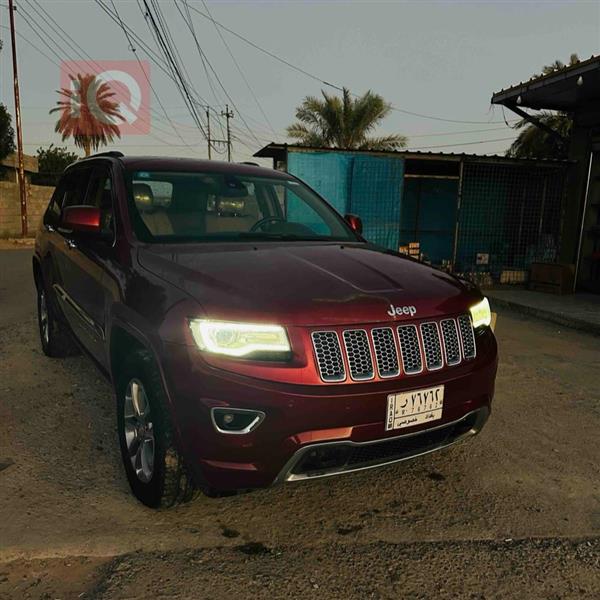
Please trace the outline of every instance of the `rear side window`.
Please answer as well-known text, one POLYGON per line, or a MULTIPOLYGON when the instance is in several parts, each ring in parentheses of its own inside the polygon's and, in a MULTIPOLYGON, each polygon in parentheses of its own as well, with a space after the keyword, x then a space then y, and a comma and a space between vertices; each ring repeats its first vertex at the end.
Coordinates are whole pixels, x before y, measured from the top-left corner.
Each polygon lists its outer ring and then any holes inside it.
POLYGON ((102 228, 105 233, 114 232, 114 216, 112 180, 110 170, 107 166, 99 166, 94 169, 93 174, 89 183, 87 194, 84 200, 85 205, 97 207, 101 212, 101 222, 102 228))
POLYGON ((64 195, 61 209, 72 206, 91 205, 91 200, 86 200, 86 195, 91 173, 91 168, 79 168, 69 172, 66 177, 64 195))
POLYGON ((89 167, 69 170, 61 179, 54 193, 44 216, 44 223, 55 226, 59 225, 63 209, 69 206, 79 206, 91 202, 86 200, 86 195, 92 169, 89 167))

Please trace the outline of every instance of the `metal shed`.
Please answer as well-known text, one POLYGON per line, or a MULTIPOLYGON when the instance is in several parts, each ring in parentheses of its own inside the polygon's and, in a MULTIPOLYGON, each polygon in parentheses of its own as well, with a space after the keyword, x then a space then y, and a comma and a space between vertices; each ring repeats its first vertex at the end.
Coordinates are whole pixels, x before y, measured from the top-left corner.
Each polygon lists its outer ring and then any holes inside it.
POLYGON ((527 160, 490 156, 413 152, 348 151, 331 148, 312 148, 282 144, 269 144, 254 155, 272 158, 275 168, 288 171, 304 180, 321 194, 341 213, 356 213, 363 219, 365 238, 390 249, 415 255, 436 266, 468 275, 481 283, 520 283, 525 281, 530 264, 536 261, 552 262, 559 256, 561 215, 565 180, 570 163, 563 161, 527 160))

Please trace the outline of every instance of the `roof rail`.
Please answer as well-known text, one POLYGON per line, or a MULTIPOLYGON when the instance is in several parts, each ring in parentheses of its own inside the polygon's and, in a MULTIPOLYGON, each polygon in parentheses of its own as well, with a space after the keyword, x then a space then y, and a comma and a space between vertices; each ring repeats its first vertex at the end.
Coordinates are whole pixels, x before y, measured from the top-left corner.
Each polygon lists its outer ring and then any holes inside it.
POLYGON ((105 151, 107 152, 102 152, 91 155, 85 158, 92 158, 105 156, 118 158, 123 157, 125 157, 123 153, 119 151, 105 151))
POLYGON ((248 165, 260 167, 260 166, 258 163, 249 161, 242 161, 238 164, 243 164, 248 165))

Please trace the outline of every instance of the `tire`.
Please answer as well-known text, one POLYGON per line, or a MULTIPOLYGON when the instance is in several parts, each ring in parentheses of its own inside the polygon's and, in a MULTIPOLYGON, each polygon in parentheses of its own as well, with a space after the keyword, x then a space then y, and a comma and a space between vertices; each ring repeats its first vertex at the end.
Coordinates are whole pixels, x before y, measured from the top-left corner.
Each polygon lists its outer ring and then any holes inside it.
POLYGON ((52 303, 43 282, 39 281, 37 285, 38 330, 42 349, 45 355, 54 358, 61 358, 71 355, 78 354, 78 350, 69 333, 65 325, 56 319, 52 303))
POLYGON ((118 432, 123 464, 132 492, 141 503, 152 508, 167 508, 192 500, 197 494, 195 485, 186 468, 183 458, 174 445, 171 421, 167 408, 167 400, 157 368, 152 358, 147 352, 139 351, 126 359, 118 377, 117 389, 118 432))

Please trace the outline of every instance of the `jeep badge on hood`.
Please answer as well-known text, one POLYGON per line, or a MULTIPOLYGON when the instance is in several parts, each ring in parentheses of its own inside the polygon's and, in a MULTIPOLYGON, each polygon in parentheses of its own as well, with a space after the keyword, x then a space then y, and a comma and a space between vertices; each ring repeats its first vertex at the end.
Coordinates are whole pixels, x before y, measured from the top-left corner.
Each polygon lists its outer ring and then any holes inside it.
POLYGON ((414 316, 416 313, 416 308, 414 305, 402 306, 395 306, 390 304, 390 308, 386 313, 393 317, 398 316, 407 315, 414 316))

